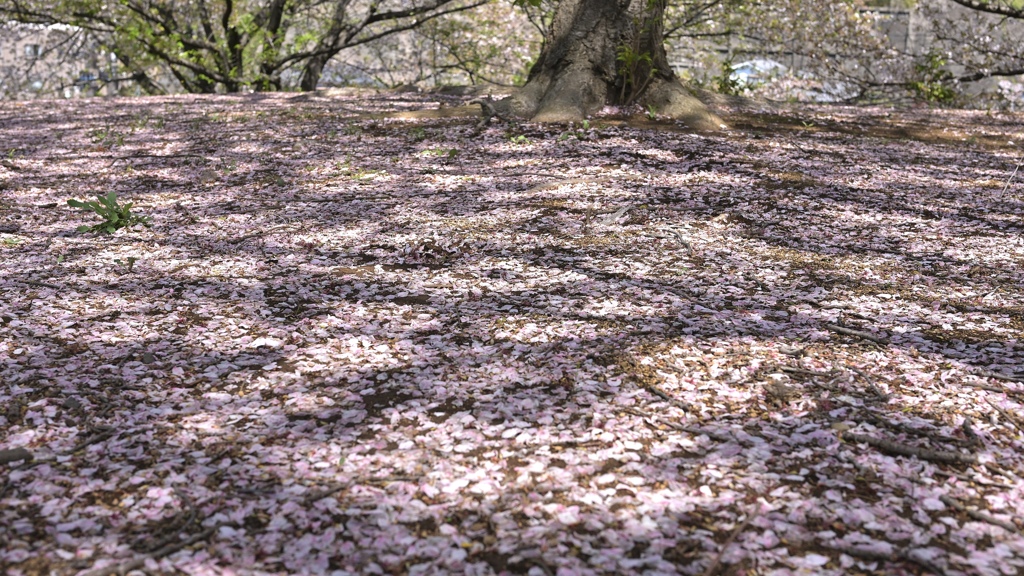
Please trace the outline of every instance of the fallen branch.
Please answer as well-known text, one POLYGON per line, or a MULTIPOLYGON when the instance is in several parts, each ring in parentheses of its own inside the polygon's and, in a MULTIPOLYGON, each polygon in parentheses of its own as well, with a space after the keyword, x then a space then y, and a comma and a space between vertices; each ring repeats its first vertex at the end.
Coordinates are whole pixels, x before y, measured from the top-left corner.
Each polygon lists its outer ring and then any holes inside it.
POLYGON ((975 483, 982 486, 988 486, 1014 490, 1016 486, 1008 483, 988 480, 977 476, 970 476, 954 471, 935 470, 934 474, 949 478, 951 477, 955 477, 966 482, 975 483))
POLYGON ((986 402, 994 409, 1005 418, 1008 423, 1015 428, 1021 431, 1024 431, 1024 426, 1018 421, 1016 417, 1004 409, 995 404, 986 398, 986 402))
POLYGON ((867 332, 856 330, 833 324, 827 324, 826 327, 832 331, 840 334, 858 337, 867 340, 880 344, 887 344, 888 340, 884 337, 876 336, 867 332))
POLYGON ((889 396, 880 390, 875 384, 872 378, 862 370, 854 366, 848 366, 849 369, 866 381, 870 389, 875 396, 882 400, 888 400, 889 396))
POLYGON ((972 454, 965 454, 958 452, 932 450, 927 448, 911 446, 883 439, 848 432, 844 432, 841 437, 844 441, 867 444, 884 452, 905 456, 913 456, 923 460, 947 463, 964 463, 973 464, 978 462, 977 456, 972 454))
POLYGON ((1011 522, 1001 520, 981 511, 970 509, 960 502, 946 495, 942 495, 938 498, 944 503, 952 508, 965 513, 976 520, 994 525, 1002 528, 1012 533, 1018 534, 1023 533, 1011 522))
POLYGON ((73 454, 91 445, 105 440, 110 438, 118 431, 113 428, 97 428, 98 431, 84 440, 80 442, 67 452, 66 454, 73 454))
POLYGON ((142 568, 149 559, 156 560, 174 553, 180 550, 210 537, 217 527, 210 527, 199 533, 179 542, 169 544, 153 552, 131 560, 94 569, 80 574, 79 576, 118 576, 142 568))
MULTIPOLYGON (((682 425, 671 421, 659 420, 667 426, 675 430, 686 432, 695 436, 705 435, 719 442, 732 442, 737 440, 730 435, 695 427, 682 425)), ((651 414, 639 409, 633 408, 624 408, 623 411, 645 418, 652 420, 658 420, 655 415, 651 414)))
POLYGON ((0 464, 4 464, 23 460, 30 461, 34 458, 33 454, 25 448, 20 447, 18 448, 0 450, 0 464))
POLYGON ((984 390, 989 391, 1002 393, 1006 393, 1013 392, 999 386, 992 385, 979 383, 969 382, 962 382, 963 385, 984 390))
POLYGON ((1013 375, 1003 374, 985 370, 980 370, 978 371, 973 371, 972 373, 979 376, 995 379, 1020 383, 1024 383, 1024 377, 1013 375))
POLYGON ((643 384, 642 387, 654 395, 664 400, 674 406, 686 412, 691 411, 692 407, 687 403, 673 397, 653 384, 643 384))

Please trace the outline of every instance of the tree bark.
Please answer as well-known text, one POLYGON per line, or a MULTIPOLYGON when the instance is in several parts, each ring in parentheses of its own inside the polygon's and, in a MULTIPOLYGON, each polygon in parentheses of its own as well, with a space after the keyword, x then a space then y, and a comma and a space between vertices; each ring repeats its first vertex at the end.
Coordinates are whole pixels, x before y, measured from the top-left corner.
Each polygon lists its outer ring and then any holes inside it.
POLYGON ((531 69, 527 83, 515 94, 499 103, 503 113, 542 122, 580 121, 607 105, 641 105, 659 115, 677 119, 698 130, 717 130, 724 124, 680 83, 668 63, 663 41, 663 25, 666 0, 561 0, 538 60, 531 69))
POLYGON ((300 82, 300 89, 303 91, 315 91, 323 72, 323 68, 333 55, 326 54, 322 54, 311 57, 307 60, 304 66, 300 82))

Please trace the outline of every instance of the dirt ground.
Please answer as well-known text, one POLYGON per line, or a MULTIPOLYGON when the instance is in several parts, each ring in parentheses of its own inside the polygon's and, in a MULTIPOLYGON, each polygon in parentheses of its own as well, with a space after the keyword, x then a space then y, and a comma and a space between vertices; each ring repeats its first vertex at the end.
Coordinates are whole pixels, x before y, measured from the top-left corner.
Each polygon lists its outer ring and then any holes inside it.
POLYGON ((333 90, 321 93, 0 103, 0 565, 9 575, 146 573, 151 574, 1024 574, 1024 310, 1024 115, 955 110, 793 106, 723 110, 728 130, 695 134, 670 121, 607 111, 582 125, 491 124, 482 128, 468 97, 333 90), (108 233, 75 231, 104 219, 66 203, 111 194, 150 222, 108 233))

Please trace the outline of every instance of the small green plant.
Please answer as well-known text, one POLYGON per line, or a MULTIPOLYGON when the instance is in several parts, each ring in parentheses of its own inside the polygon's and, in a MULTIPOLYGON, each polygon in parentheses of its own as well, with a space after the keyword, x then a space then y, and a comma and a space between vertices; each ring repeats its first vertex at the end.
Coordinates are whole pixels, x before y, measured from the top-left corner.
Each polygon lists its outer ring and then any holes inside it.
POLYGON ((646 107, 646 115, 649 120, 655 120, 657 117, 656 109, 652 105, 648 104, 646 107))
POLYGON ((127 273, 132 273, 134 265, 139 259, 136 257, 128 257, 124 260, 118 259, 114 259, 115 263, 125 269, 127 273))
POLYGON ((620 71, 623 80, 620 92, 619 101, 625 105, 631 104, 644 90, 654 75, 653 60, 652 55, 648 52, 639 50, 638 46, 623 45, 618 46, 616 50, 616 59, 620 64, 620 71))
POLYGON ((146 127, 149 122, 151 118, 150 114, 144 111, 132 117, 131 123, 130 124, 132 133, 136 130, 140 130, 146 127))
POLYGON ((77 232, 94 232, 110 234, 121 228, 142 225, 146 227, 152 226, 150 217, 136 215, 131 213, 132 203, 118 204, 116 192, 110 192, 106 196, 98 195, 96 201, 79 201, 71 198, 67 202, 70 207, 92 212, 104 218, 103 222, 90 226, 84 225, 77 228, 77 232))
POLYGON ((89 134, 90 140, 95 144, 106 147, 121 146, 124 144, 124 140, 125 134, 109 127, 92 130, 89 134))
POLYGON ((508 141, 514 145, 528 145, 532 142, 524 135, 520 134, 519 135, 511 136, 508 141))
POLYGON ((729 95, 738 95, 742 93, 745 87, 745 83, 735 76, 736 69, 733 64, 731 58, 722 63, 720 75, 713 78, 712 83, 715 91, 722 94, 729 95))
POLYGON ((957 98, 957 92, 949 85, 952 75, 946 68, 947 61, 938 53, 931 52, 925 56, 925 60, 914 67, 919 80, 909 83, 909 88, 917 97, 929 102, 945 104, 951 103, 957 98))
POLYGON ((588 139, 589 135, 588 133, 591 127, 591 125, 588 120, 584 119, 581 123, 579 129, 574 129, 574 125, 570 123, 569 129, 558 136, 557 141, 561 142, 571 138, 575 138, 582 141, 588 139))
POLYGON ((11 247, 19 245, 22 241, 18 238, 8 237, 0 241, 4 246, 11 247))
POLYGON ((425 129, 421 127, 417 127, 410 131, 410 136, 413 142, 421 142, 427 139, 428 135, 425 129))
POLYGON ((442 157, 446 157, 449 159, 453 159, 459 154, 458 149, 454 148, 449 149, 447 148, 442 148, 433 148, 425 150, 423 153, 425 156, 442 157))

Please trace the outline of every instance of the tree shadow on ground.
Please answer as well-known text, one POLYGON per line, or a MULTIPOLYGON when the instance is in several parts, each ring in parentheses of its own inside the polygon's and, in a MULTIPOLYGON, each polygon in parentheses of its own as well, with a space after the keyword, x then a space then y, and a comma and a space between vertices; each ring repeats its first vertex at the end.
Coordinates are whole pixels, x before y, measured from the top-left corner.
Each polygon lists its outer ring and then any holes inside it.
MULTIPOLYGON (((969 369, 1019 357, 1013 330, 1021 310, 968 295, 932 306, 942 289, 987 287, 992 294, 1019 291, 1016 260, 971 273, 970 254, 931 250, 926 259, 882 226, 871 240, 816 242, 798 236, 808 227, 842 231, 833 208, 865 218, 902 218, 931 208, 866 185, 772 185, 773 166, 726 172, 726 163, 691 166, 711 187, 688 180, 659 187, 631 180, 606 183, 600 192, 534 188, 538 176, 481 184, 507 144, 502 136, 460 153, 462 163, 437 161, 432 175, 407 166, 382 183, 337 172, 320 182, 299 163, 272 168, 288 185, 252 180, 189 181, 187 161, 169 171, 108 181, 127 194, 152 197, 152 214, 189 232, 135 232, 80 246, 66 269, 43 266, 48 246, 68 236, 53 227, 24 246, 19 268, 0 275, 7 298, 1 327, 23 351, 7 347, 0 369, 9 433, 3 440, 60 455, 12 470, 2 491, 15 544, 39 553, 31 569, 87 568, 98 559, 135 558, 185 534, 206 534, 210 547, 174 556, 194 568, 301 573, 586 570, 611 573, 699 573, 720 559, 733 569, 800 569, 807 555, 820 554, 834 573, 855 566, 848 548, 885 537, 902 548, 926 538, 942 561, 965 567, 963 534, 931 530, 946 519, 967 527, 966 515, 908 504, 964 493, 958 477, 974 479, 977 498, 1007 495, 984 467, 891 456, 839 439, 844 426, 917 447, 968 453, 997 462, 1014 482, 1014 441, 1006 428, 984 426, 980 447, 962 430, 963 415, 942 403, 966 393, 960 382, 969 369), (149 243, 175 262, 142 261, 138 272, 89 273, 101 261, 88 248, 114 255, 149 243), (588 208, 647 203, 626 219, 580 231, 588 208), (935 320, 970 321, 969 314, 983 315, 971 339, 935 320), (884 344, 828 331, 838 322, 886 338, 884 344), (691 250, 670 237, 649 236, 664 222, 686 231, 691 250), (896 273, 873 261, 863 269, 835 265, 856 258, 918 267, 896 273), (264 218, 259 226, 217 225, 234 216, 264 218), (94 553, 71 561, 52 552, 61 547, 94 553), (788 215, 805 219, 787 228, 766 223, 788 215), (177 183, 174 201, 149 185, 177 183), (915 274, 936 288, 898 285, 915 274), (923 377, 954 368, 957 380, 923 377), (799 203, 814 198, 828 206, 815 211, 799 203), (293 224, 285 235, 266 228, 293 224)), ((352 164, 419 150, 409 127, 372 125, 341 139, 353 151, 372 150, 352 164)), ((251 153, 271 155, 303 134, 330 133, 320 114, 269 98, 297 127, 257 142, 251 153)), ((670 141, 661 148, 697 154, 713 144, 721 157, 740 153, 743 142, 722 138, 670 141)), ((602 155, 643 160, 650 171, 668 167, 613 140, 642 133, 611 134, 602 155)), ((1007 239, 1020 232, 946 211, 942 217, 1007 239)), ((55 181, 43 168, 19 164, 18 188, 55 181)), ((933 175, 915 185, 937 201, 956 199, 933 175)), ((210 140, 194 150, 230 163, 226 140, 210 140)), ((917 570, 922 562, 891 556, 878 570, 917 570)), ((987 542, 1019 547, 1020 539, 988 526, 987 542)), ((339 162, 341 155, 309 142, 315 163, 339 162)), ((600 142, 568 149, 551 164, 599 149, 600 142)), ((1013 216, 1020 207, 1007 199, 988 214, 1013 216)), ((882 155, 851 147, 848 153, 877 161, 882 155)), ((173 118, 182 125, 199 116, 192 112, 173 118)))

